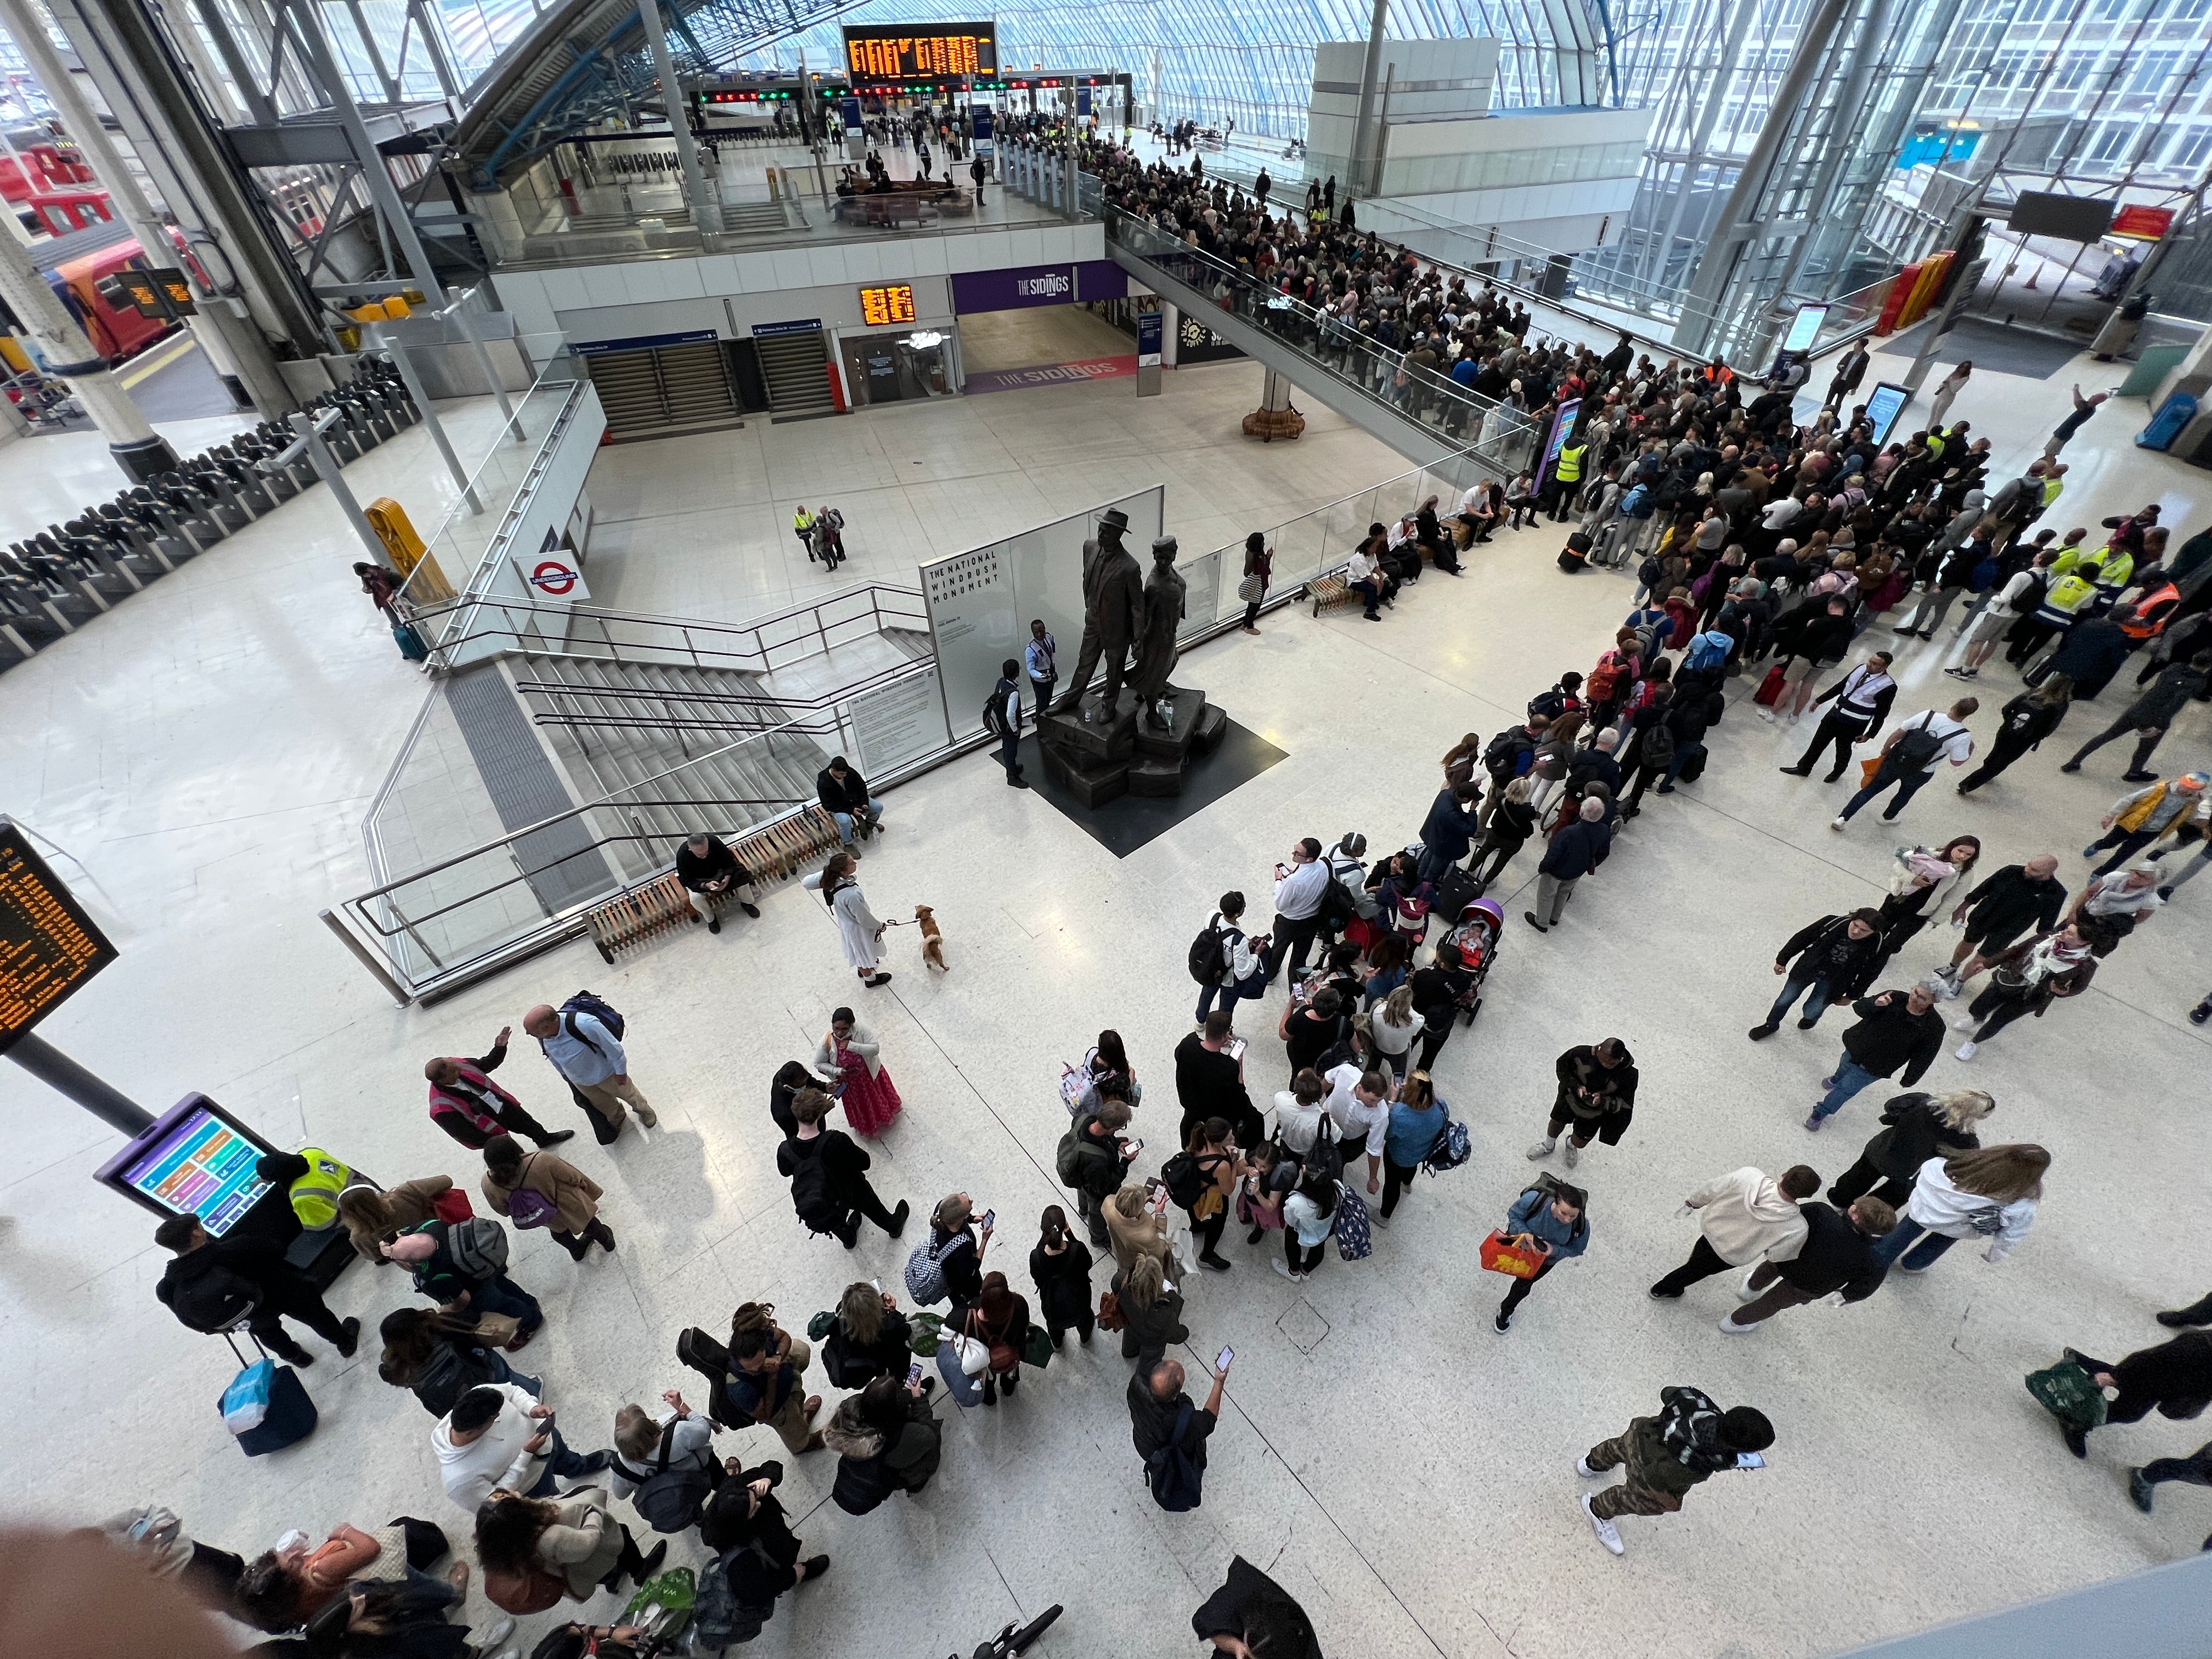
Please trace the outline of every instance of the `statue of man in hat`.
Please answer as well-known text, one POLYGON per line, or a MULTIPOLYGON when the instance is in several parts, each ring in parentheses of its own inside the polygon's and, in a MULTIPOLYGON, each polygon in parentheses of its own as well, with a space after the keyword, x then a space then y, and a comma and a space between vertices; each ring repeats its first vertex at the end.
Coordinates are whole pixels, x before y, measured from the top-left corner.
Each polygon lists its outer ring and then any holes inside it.
POLYGON ((1102 707, 1109 722, 1120 692, 1128 648, 1143 629, 1145 606, 1142 574, 1135 559, 1121 544, 1128 520, 1126 514, 1115 507, 1103 514, 1097 538, 1084 544, 1085 617, 1079 656, 1067 691, 1049 712, 1057 714, 1079 708, 1088 683, 1103 653, 1105 672, 1102 707))
POLYGON ((1153 726, 1167 729, 1170 722, 1160 715, 1156 704, 1166 693, 1169 678, 1177 657, 1176 632, 1185 613, 1188 583, 1173 567, 1179 544, 1176 537, 1164 536, 1151 544, 1155 563, 1145 586, 1146 622, 1129 679, 1146 720, 1153 726))

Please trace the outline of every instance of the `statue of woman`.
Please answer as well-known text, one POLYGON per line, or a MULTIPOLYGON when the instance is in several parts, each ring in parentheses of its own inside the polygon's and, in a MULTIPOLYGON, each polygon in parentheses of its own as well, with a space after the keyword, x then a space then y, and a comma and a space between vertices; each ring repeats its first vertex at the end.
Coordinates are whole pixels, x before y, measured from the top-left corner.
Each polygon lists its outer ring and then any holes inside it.
POLYGON ((1130 681, 1146 719, 1155 727, 1170 730, 1172 721, 1159 711, 1158 702, 1167 692, 1169 678, 1177 659, 1176 632, 1185 613, 1187 582, 1173 567, 1179 544, 1173 536, 1163 536, 1152 544, 1155 562, 1145 585, 1145 618, 1130 681))

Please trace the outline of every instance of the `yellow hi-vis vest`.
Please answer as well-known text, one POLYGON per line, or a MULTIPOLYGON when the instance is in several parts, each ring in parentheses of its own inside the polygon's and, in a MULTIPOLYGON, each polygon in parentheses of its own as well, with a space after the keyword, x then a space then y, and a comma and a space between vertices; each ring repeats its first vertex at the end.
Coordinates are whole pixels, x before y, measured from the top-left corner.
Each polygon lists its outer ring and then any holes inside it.
POLYGON ((1576 443, 1564 446, 1558 455, 1555 474, 1557 480, 1565 483, 1578 483, 1581 475, 1583 460, 1587 449, 1586 443, 1576 443))
POLYGON ((289 1199, 302 1227, 313 1231, 330 1227, 337 1218, 337 1198, 353 1180, 349 1167, 321 1148, 308 1146, 301 1148, 297 1155, 308 1163, 308 1172, 296 1179, 289 1188, 289 1199))

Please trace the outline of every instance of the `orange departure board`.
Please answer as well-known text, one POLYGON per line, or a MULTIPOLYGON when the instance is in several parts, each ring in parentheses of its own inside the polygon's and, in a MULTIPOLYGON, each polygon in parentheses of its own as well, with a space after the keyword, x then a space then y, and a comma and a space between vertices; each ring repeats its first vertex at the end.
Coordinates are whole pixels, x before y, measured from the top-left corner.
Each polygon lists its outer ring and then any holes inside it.
POLYGON ((0 816, 0 1051, 6 1048, 117 957, 116 949, 30 844, 27 834, 10 819, 0 816))
POLYGON ((908 284, 892 284, 860 288, 860 295, 864 324, 877 326, 913 323, 915 319, 913 287, 908 284))
POLYGON ((890 80, 995 75, 997 71, 994 22, 843 27, 848 74, 852 76, 890 80))

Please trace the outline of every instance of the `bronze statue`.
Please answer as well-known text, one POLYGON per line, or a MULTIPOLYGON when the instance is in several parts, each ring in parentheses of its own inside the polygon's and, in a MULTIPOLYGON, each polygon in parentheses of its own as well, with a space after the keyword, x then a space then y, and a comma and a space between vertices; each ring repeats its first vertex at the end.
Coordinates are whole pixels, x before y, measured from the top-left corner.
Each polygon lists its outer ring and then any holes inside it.
POLYGON ((1130 679, 1144 718, 1156 727, 1171 729, 1171 720, 1160 715, 1157 704, 1167 693, 1169 678, 1177 658, 1176 635, 1186 611, 1187 581, 1173 567, 1179 544, 1176 537, 1164 536, 1152 544, 1155 562, 1144 587, 1145 620, 1130 679))
POLYGON ((1103 653, 1105 673, 1101 708, 1110 723, 1121 685, 1127 650, 1144 627, 1143 575, 1133 556, 1122 546, 1121 538, 1129 520, 1118 507, 1103 513, 1096 540, 1086 540, 1084 553, 1085 626, 1079 658, 1068 690, 1048 712, 1059 714, 1079 708, 1090 678, 1103 653))

